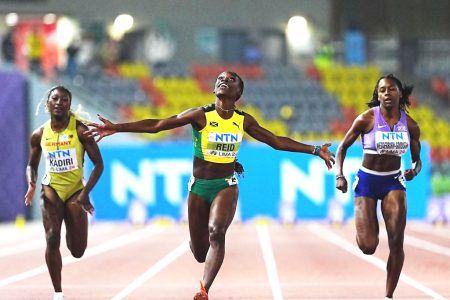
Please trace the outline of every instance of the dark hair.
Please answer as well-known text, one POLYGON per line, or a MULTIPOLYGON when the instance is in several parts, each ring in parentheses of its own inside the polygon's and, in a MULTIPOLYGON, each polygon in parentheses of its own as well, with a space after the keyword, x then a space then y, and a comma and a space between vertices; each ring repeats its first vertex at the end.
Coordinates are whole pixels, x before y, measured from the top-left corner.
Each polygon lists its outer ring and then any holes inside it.
POLYGON ((379 78, 376 84, 374 89, 372 98, 367 104, 370 108, 375 107, 380 105, 380 102, 378 98, 378 88, 379 82, 383 79, 388 79, 393 80, 401 92, 402 96, 399 103, 400 109, 407 112, 407 107, 409 107, 411 103, 410 102, 409 97, 412 93, 413 87, 412 85, 403 85, 401 81, 396 77, 392 74, 388 74, 379 78))
POLYGON ((68 94, 70 102, 71 100, 72 102, 72 95, 70 91, 65 87, 61 85, 57 85, 59 86, 55 86, 50 89, 47 94, 47 100, 49 99, 52 92, 56 90, 62 90, 68 94))
POLYGON ((231 71, 228 71, 228 73, 232 74, 234 76, 239 79, 239 85, 241 92, 241 93, 238 99, 235 100, 241 99, 240 98, 240 96, 242 96, 244 89, 244 82, 240 76, 235 72, 231 71))

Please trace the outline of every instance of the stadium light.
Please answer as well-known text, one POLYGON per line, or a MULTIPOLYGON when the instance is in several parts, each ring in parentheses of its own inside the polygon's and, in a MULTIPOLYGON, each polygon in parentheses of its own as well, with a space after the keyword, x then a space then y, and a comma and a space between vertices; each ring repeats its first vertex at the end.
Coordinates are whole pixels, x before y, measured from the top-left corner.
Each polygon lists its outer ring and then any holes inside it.
POLYGON ((111 38, 118 40, 122 38, 124 34, 132 28, 134 24, 134 19, 131 15, 127 14, 121 14, 116 17, 112 26, 109 31, 111 38))
POLYGON ((13 27, 18 23, 19 17, 17 13, 8 13, 5 17, 5 22, 9 27, 13 27))
POLYGON ((57 18, 55 14, 51 13, 47 13, 49 14, 45 14, 43 18, 43 23, 46 24, 51 24, 55 23, 57 18))
POLYGON ((58 19, 57 24, 57 32, 58 46, 63 49, 66 49, 72 42, 75 38, 77 34, 78 29, 77 28, 77 24, 72 20, 66 17, 62 17, 58 19))
POLYGON ((311 32, 308 26, 308 22, 304 17, 300 16, 294 16, 289 19, 286 29, 286 34, 289 46, 294 52, 299 53, 303 53, 308 52, 312 49, 311 36, 311 32))

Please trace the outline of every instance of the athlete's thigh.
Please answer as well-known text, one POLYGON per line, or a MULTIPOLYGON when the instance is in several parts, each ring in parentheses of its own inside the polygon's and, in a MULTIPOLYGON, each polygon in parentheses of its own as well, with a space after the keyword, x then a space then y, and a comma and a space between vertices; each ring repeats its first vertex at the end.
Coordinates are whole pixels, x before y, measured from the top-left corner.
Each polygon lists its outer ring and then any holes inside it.
POLYGON ((215 225, 224 226, 228 227, 231 223, 234 217, 236 209, 239 192, 237 184, 226 188, 220 191, 216 196, 211 206, 209 221, 210 219, 210 224, 215 225))
POLYGON ((378 235, 379 229, 377 214, 377 200, 369 197, 361 197, 355 197, 355 224, 358 236, 367 236, 378 235))
POLYGON ((407 203, 406 198, 406 192, 402 190, 393 190, 388 193, 383 200, 382 205, 382 211, 388 233, 396 233, 404 231, 406 224, 407 203))
POLYGON ((78 203, 75 202, 80 191, 79 191, 66 200, 65 207, 65 211, 64 218, 66 229, 66 238, 70 240, 71 245, 77 245, 82 247, 86 247, 87 243, 88 229, 88 218, 87 214, 78 203))
POLYGON ((188 200, 188 217, 189 227, 191 242, 195 244, 206 240, 206 244, 208 241, 208 223, 209 219, 210 205, 208 202, 197 195, 189 191, 188 200))
POLYGON ((41 198, 41 208, 43 223, 46 232, 52 231, 60 233, 61 226, 64 216, 64 202, 60 198, 54 189, 46 185, 42 185, 41 198))

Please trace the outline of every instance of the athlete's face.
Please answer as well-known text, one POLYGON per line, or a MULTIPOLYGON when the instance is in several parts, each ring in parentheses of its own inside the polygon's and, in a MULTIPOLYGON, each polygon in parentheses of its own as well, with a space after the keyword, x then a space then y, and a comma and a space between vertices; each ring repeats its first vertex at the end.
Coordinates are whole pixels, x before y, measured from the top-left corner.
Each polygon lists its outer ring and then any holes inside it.
POLYGON ((51 92, 47 101, 47 106, 49 111, 52 116, 59 117, 63 117, 68 116, 71 104, 71 100, 69 94, 63 89, 56 89, 51 92))
POLYGON ((401 92, 399 88, 396 84, 393 79, 384 78, 379 81, 378 88, 377 93, 378 91, 378 100, 380 101, 381 105, 387 109, 391 109, 393 107, 399 107, 399 103, 401 96, 401 92))
POLYGON ((239 99, 242 92, 241 91, 239 78, 233 74, 229 72, 222 72, 218 77, 215 84, 214 94, 218 97, 223 96, 231 98, 237 100, 239 99))

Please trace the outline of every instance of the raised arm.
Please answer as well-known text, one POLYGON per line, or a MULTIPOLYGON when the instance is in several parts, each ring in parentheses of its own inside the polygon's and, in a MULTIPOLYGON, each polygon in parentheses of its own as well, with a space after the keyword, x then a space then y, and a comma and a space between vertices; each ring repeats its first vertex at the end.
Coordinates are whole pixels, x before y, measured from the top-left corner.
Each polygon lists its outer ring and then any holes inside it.
POLYGON ((179 114, 163 119, 146 119, 133 122, 123 123, 113 123, 107 119, 99 115, 97 116, 102 123, 87 123, 88 126, 92 127, 90 130, 86 131, 87 137, 97 137, 97 142, 101 140, 104 137, 120 132, 149 133, 155 133, 176 128, 189 124, 197 128, 201 128, 205 126, 206 121, 203 110, 200 108, 191 108, 179 114))
POLYGON ((372 128, 374 123, 373 118, 373 112, 370 110, 363 113, 356 118, 353 123, 351 127, 347 132, 344 138, 338 147, 336 155, 336 188, 340 190, 344 193, 346 193, 348 188, 348 184, 346 179, 343 174, 343 165, 346 155, 347 150, 356 140, 362 133, 367 132, 372 128))
POLYGON ((26 170, 26 174, 28 186, 28 189, 25 195, 25 205, 30 206, 32 202, 35 192, 36 187, 37 173, 42 151, 40 144, 43 132, 43 128, 42 127, 35 130, 32 134, 30 138, 30 151, 28 164, 26 170))
POLYGON ((79 121, 77 121, 77 129, 78 137, 80 141, 83 145, 86 152, 89 158, 92 162, 94 166, 84 187, 78 196, 77 201, 85 211, 92 214, 94 210, 93 206, 89 200, 89 194, 99 179, 102 173, 104 168, 103 161, 98 145, 92 137, 87 136, 85 132, 89 129, 79 121))
POLYGON ((410 148, 412 163, 412 169, 405 170, 404 175, 406 180, 411 180, 421 171, 422 165, 420 157, 421 144, 420 143, 420 129, 417 123, 413 119, 408 116, 407 118, 408 128, 410 136, 410 148))
POLYGON ((316 146, 301 143, 294 140, 288 137, 280 136, 275 135, 270 131, 259 125, 259 124, 250 114, 245 114, 244 125, 244 130, 252 137, 261 142, 265 143, 275 149, 285 151, 306 153, 313 154, 317 155, 323 159, 328 169, 331 169, 334 163, 334 154, 329 151, 328 147, 331 146, 331 143, 327 143, 321 146, 316 150, 316 146))

